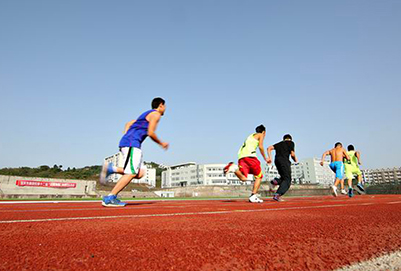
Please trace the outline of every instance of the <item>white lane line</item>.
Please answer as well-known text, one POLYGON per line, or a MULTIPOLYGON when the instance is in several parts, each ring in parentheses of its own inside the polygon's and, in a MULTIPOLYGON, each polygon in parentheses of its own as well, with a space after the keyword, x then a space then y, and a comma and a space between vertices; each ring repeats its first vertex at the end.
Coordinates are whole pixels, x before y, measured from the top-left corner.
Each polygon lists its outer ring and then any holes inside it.
POLYGON ((401 251, 398 251, 391 253, 375 258, 357 263, 337 269, 336 271, 380 271, 397 270, 401 270, 401 251))
POLYGON ((155 214, 133 215, 111 216, 105 216, 83 217, 57 218, 41 219, 19 220, 6 220, 0 221, 0 224, 25 223, 36 222, 65 221, 89 220, 104 219, 102 220, 108 219, 133 218, 165 217, 183 216, 204 215, 229 214, 241 212, 245 213, 258 212, 280 211, 287 210, 294 210, 313 209, 326 208, 345 207, 358 206, 361 204, 337 204, 335 205, 309 206, 301 207, 290 207, 282 208, 262 209, 241 210, 221 211, 195 212, 182 213, 160 214, 155 214))
POLYGON ((401 203, 401 201, 398 201, 394 202, 389 202, 386 204, 397 204, 401 203))
MULTIPOLYGON (((200 199, 187 199, 189 200, 183 199, 164 199, 157 198, 153 199, 146 199, 128 200, 124 200, 124 202, 134 203, 137 202, 169 202, 173 203, 182 202, 195 202, 218 201, 224 201, 222 200, 229 201, 244 200, 247 198, 240 198, 236 199, 230 198, 222 198, 200 199)), ((101 200, 66 200, 52 201, 48 200, 36 201, 23 201, 12 200, 8 201, 0 201, 0 205, 5 204, 3 205, 18 204, 40 204, 40 203, 44 204, 51 203, 55 204, 72 203, 100 203, 103 201, 101 200)))
MULTIPOLYGON (((68 211, 114 211, 117 209, 101 207, 96 207, 98 208, 72 208, 64 209, 66 208, 54 209, 46 209, 26 210, 0 210, 0 213, 21 213, 42 212, 47 212, 68 211)), ((159 206, 156 208, 161 209, 176 209, 194 207, 192 206, 159 206)), ((138 209, 154 209, 155 207, 156 206, 151 207, 147 207, 135 206, 135 210, 138 209)), ((126 211, 131 211, 134 209, 128 208, 120 208, 117 210, 126 211)), ((198 206, 202 206, 200 205, 194 205, 195 207, 198 206)))

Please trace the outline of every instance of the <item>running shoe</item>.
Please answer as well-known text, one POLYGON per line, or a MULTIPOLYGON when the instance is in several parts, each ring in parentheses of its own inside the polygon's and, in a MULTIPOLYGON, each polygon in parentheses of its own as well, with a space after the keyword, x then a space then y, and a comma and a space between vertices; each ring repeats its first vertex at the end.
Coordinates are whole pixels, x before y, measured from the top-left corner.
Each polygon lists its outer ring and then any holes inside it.
POLYGON ((347 195, 347 193, 345 189, 342 189, 341 192, 341 194, 346 195, 347 195))
POLYGON ((281 195, 277 194, 275 194, 273 198, 273 200, 277 201, 278 202, 283 202, 284 201, 281 197, 281 195))
POLYGON ((105 179, 110 175, 114 173, 113 168, 113 164, 111 163, 104 162, 104 163, 101 170, 100 178, 99 180, 101 184, 106 184, 107 180, 105 179))
POLYGON ((275 186, 279 185, 278 184, 277 178, 273 178, 275 179, 273 180, 268 183, 269 189, 270 192, 274 192, 275 186))
POLYGON ((351 199, 354 195, 353 188, 349 188, 348 195, 351 199))
POLYGON ((334 197, 337 197, 338 193, 337 195, 337 187, 333 185, 331 187, 331 192, 334 197))
POLYGON ((108 196, 104 196, 102 201, 102 205, 105 207, 122 207, 126 206, 126 203, 121 202, 117 197, 116 195, 110 195, 108 196))
POLYGON ((253 195, 249 197, 249 202, 254 203, 263 203, 263 200, 259 198, 256 194, 253 195))
POLYGON ((227 173, 228 173, 230 168, 233 164, 233 162, 230 162, 224 167, 223 172, 225 176, 227 173))
POLYGON ((223 171, 224 175, 227 175, 229 173, 233 173, 237 170, 237 166, 232 162, 228 163, 224 168, 223 171))
POLYGON ((358 183, 356 187, 357 192, 361 194, 365 194, 366 192, 362 184, 360 183, 358 183))

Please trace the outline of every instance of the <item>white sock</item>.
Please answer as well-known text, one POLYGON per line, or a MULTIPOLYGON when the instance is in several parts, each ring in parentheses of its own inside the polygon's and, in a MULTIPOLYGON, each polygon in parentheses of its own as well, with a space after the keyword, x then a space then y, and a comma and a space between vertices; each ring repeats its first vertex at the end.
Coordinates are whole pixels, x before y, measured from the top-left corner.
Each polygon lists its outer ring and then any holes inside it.
POLYGON ((229 167, 228 172, 229 172, 233 173, 239 169, 239 167, 235 164, 233 164, 229 167))

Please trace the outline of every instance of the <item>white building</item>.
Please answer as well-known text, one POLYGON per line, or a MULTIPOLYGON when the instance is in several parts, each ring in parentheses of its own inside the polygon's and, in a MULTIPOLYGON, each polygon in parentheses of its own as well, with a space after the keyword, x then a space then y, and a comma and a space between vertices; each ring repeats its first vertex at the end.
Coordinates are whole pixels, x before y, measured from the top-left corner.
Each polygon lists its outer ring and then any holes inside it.
POLYGON ((326 186, 334 184, 335 179, 335 175, 334 173, 329 167, 330 162, 328 161, 324 161, 324 165, 322 167, 320 164, 321 159, 315 158, 310 158, 302 160, 301 164, 303 165, 304 179, 304 183, 311 184, 318 184, 326 186))
MULTIPOLYGON (((146 172, 142 178, 140 179, 135 179, 131 182, 136 183, 145 184, 151 187, 156 187, 156 169, 148 167, 145 161, 146 172)), ((119 152, 109 157, 105 157, 107 158, 103 159, 109 163, 113 163, 115 166, 119 167, 123 167, 124 166, 123 155, 119 152)), ((120 174, 111 174, 107 179, 108 182, 112 182, 115 183, 119 180, 122 175, 120 174)))
MULTIPOLYGON (((323 168, 320 164, 321 159, 315 158, 309 158, 301 161, 300 163, 291 165, 292 177, 292 183, 299 184, 318 184, 326 186, 333 184, 335 176, 331 169, 329 167, 329 162, 325 160, 323 168)), ((265 168, 265 175, 267 181, 273 180, 275 177, 280 178, 276 166, 270 166, 265 168)))
POLYGON ((162 172, 162 188, 175 187, 209 185, 241 185, 250 184, 253 179, 252 175, 247 176, 249 181, 245 182, 240 181, 233 173, 228 174, 228 177, 224 176, 223 171, 225 164, 209 164, 199 165, 193 162, 189 162, 168 167, 165 171, 162 172))
POLYGON ((362 170, 363 181, 368 184, 374 184, 393 183, 397 183, 401 182, 401 167, 399 168, 391 168, 383 169, 385 168, 377 169, 372 169, 362 170))
MULTIPOLYGON (((303 179, 303 168, 302 164, 298 163, 296 164, 291 164, 291 171, 292 183, 297 184, 302 183, 303 179)), ((265 167, 265 172, 264 176, 266 181, 270 181, 274 179, 275 178, 280 178, 280 176, 276 167, 273 162, 272 164, 265 167)))

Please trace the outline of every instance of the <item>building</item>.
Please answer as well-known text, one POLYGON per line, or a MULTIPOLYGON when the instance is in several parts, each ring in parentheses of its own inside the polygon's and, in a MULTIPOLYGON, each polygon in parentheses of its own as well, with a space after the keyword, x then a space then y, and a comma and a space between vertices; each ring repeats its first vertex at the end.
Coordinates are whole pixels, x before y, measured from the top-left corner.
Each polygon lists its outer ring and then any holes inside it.
POLYGON ((401 181, 401 167, 399 168, 391 168, 383 169, 385 168, 379 169, 372 169, 362 170, 362 174, 363 180, 366 184, 383 184, 396 183, 400 183, 401 181))
POLYGON ((179 164, 174 166, 166 167, 166 170, 162 172, 162 188, 179 187, 190 186, 213 185, 243 185, 250 184, 253 179, 252 175, 247 176, 249 181, 245 182, 240 181, 233 173, 228 174, 226 178, 223 173, 223 170, 226 164, 205 164, 201 165, 193 162, 189 162, 187 163, 179 164))
MULTIPOLYGON (((329 162, 325 160, 323 168, 320 164, 321 159, 315 158, 310 158, 302 160, 300 163, 293 164, 291 165, 292 177, 292 184, 317 184, 327 186, 333 184, 335 176, 331 169, 329 167, 329 162)), ((267 181, 269 181, 280 177, 278 173, 277 169, 274 165, 270 165, 265 167, 265 177, 267 181)))
POLYGON ((303 184, 318 184, 326 186, 332 185, 335 180, 335 175, 333 171, 329 167, 330 162, 325 160, 323 166, 320 165, 321 159, 315 158, 308 158, 301 161, 303 169, 303 184))
MULTIPOLYGON (((145 184, 151 187, 156 187, 156 169, 150 167, 150 165, 146 165, 145 161, 146 172, 142 178, 140 179, 135 179, 131 182, 136 183, 145 184)), ((123 156, 120 152, 105 158, 104 160, 109 163, 113 163, 114 165, 118 167, 123 167, 124 165, 123 156)), ((121 174, 110 174, 112 175, 108 176, 107 181, 110 182, 116 183, 119 179, 121 176, 121 174)))
MULTIPOLYGON (((291 164, 292 182, 293 184, 297 184, 302 183, 303 173, 303 169, 302 164, 298 163, 291 164)), ((272 164, 265 167, 265 171, 264 178, 266 181, 270 181, 274 179, 275 178, 280 178, 280 176, 276 167, 273 163, 272 164)))

